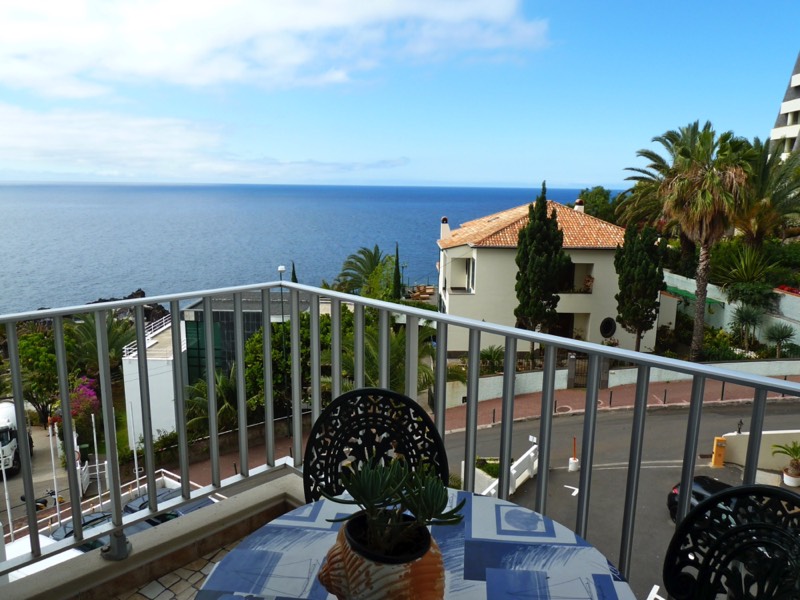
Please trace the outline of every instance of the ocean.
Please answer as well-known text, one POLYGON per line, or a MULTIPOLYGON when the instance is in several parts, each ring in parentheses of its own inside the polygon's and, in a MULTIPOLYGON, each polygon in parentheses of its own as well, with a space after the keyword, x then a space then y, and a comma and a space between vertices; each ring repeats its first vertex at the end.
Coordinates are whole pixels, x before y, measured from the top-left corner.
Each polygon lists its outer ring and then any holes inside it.
MULTIPOLYGON (((102 298, 123 297, 140 288, 149 296, 266 282, 278 280, 278 265, 285 265, 288 280, 293 260, 299 282, 311 285, 334 281, 348 255, 377 244, 384 253, 393 254, 397 242, 405 283, 436 284, 440 219, 447 215, 452 229, 469 220, 534 201, 540 189, 500 188, 398 187, 250 185, 0 184, 0 314, 83 304, 102 298)), ((580 189, 548 189, 548 198, 563 203, 574 202, 580 189)))

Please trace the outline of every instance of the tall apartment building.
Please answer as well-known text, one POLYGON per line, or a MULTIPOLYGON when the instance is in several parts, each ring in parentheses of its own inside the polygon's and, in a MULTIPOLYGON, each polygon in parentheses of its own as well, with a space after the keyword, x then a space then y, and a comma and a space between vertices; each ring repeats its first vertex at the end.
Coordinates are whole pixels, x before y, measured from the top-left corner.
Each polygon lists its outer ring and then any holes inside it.
POLYGON ((771 132, 770 139, 783 156, 793 151, 800 150, 800 53, 799 53, 774 127, 771 132))

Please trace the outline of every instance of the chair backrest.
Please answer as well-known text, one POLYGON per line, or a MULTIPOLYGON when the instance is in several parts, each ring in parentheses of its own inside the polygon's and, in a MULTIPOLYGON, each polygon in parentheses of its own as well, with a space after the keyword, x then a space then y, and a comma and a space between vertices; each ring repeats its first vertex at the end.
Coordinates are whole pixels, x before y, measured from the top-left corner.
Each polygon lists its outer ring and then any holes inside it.
POLYGON ((800 598, 800 496, 786 489, 767 485, 743 485, 724 490, 699 503, 677 527, 666 553, 663 571, 664 584, 671 598, 678 600, 702 598, 755 599, 800 598))
POLYGON ((406 396, 389 390, 374 388, 364 388, 348 392, 333 400, 324 410, 313 426, 308 439, 304 455, 303 478, 306 501, 310 502, 322 498, 321 489, 331 496, 341 494, 344 490, 340 475, 341 466, 349 463, 355 468, 374 459, 388 461, 396 457, 402 457, 413 471, 427 462, 447 486, 449 475, 449 468, 444 444, 432 420, 420 405, 406 396))

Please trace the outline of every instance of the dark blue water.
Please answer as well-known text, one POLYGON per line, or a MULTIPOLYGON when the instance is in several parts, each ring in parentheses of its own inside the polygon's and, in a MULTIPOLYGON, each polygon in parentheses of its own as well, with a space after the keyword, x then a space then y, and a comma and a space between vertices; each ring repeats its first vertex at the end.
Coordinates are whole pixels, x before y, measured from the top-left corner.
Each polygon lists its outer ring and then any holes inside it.
MULTIPOLYGON (((1 185, 0 190, 0 314, 85 303, 101 298, 122 297, 141 287, 149 296, 278 280, 277 266, 286 264, 288 279, 294 261, 299 282, 314 285, 334 280, 347 256, 361 248, 377 246, 390 255, 398 242, 406 283, 436 283, 440 219, 447 215, 452 229, 469 220, 534 201, 539 189, 315 186, 265 186, 53 185, 1 185)), ((574 202, 580 190, 551 189, 547 197, 560 202, 574 202)))

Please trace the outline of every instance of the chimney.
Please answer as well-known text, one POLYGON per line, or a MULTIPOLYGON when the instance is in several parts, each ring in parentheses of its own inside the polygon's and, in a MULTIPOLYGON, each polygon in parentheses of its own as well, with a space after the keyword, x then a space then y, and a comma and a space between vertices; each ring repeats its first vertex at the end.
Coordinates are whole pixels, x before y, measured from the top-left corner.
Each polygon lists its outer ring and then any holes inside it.
POLYGON ((583 213, 584 211, 584 201, 580 198, 579 198, 575 201, 574 208, 575 211, 583 213))
POLYGON ((441 218, 440 235, 440 239, 446 239, 450 237, 450 228, 448 222, 448 218, 445 216, 441 218))

